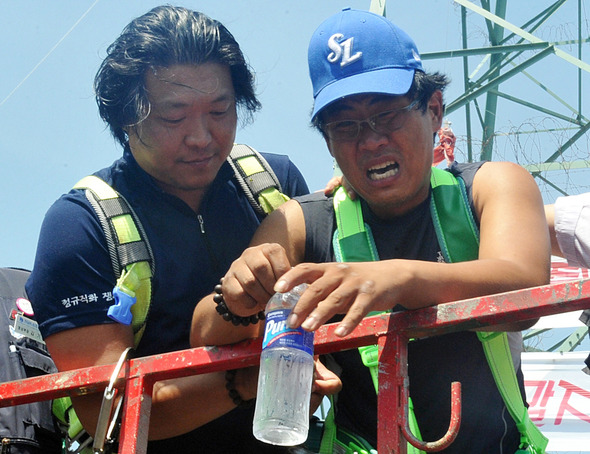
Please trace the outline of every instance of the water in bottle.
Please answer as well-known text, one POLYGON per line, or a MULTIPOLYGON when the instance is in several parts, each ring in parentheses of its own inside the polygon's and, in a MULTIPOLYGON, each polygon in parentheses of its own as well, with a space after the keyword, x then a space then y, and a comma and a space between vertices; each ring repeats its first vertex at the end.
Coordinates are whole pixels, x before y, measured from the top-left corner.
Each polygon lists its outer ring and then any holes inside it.
POLYGON ((303 284, 286 293, 276 293, 269 301, 266 308, 266 324, 262 350, 253 428, 254 436, 259 440, 276 445, 291 446, 303 443, 307 438, 309 426, 309 412, 310 398, 313 375, 313 332, 307 332, 300 328, 292 330, 286 326, 286 319, 308 284, 303 284))

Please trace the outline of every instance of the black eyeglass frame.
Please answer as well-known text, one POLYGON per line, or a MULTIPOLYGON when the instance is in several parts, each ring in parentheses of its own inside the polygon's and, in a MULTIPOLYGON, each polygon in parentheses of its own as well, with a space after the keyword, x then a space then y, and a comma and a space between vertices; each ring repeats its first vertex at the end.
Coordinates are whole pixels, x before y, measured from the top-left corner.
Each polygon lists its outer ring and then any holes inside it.
POLYGON ((402 125, 391 128, 389 124, 393 123, 395 119, 399 117, 399 114, 411 111, 420 103, 420 99, 416 99, 405 107, 383 111, 373 115, 363 120, 340 120, 320 125, 321 131, 331 140, 337 142, 344 142, 356 140, 359 136, 362 129, 362 124, 367 123, 371 130, 379 134, 389 134, 402 127, 402 125), (345 123, 356 126, 356 132, 353 130, 347 131, 346 138, 344 135, 340 137, 333 135, 334 126, 345 123), (377 129, 377 122, 378 118, 393 113, 397 113, 387 124, 382 126, 377 129))

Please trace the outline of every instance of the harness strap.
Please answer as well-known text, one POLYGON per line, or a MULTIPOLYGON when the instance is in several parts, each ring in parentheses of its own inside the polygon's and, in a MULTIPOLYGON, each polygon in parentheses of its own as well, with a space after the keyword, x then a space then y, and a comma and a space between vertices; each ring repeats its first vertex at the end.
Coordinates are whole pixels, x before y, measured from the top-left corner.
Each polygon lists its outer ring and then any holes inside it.
MULTIPOLYGON (((137 347, 145 330, 152 296, 152 278, 155 272, 155 263, 152 251, 140 221, 125 198, 99 177, 91 175, 84 178, 74 185, 74 189, 84 189, 86 196, 96 213, 104 233, 114 273, 118 278, 113 293, 116 303, 109 308, 108 315, 120 323, 131 324, 134 334, 134 346, 137 347)), ((246 145, 235 144, 227 160, 234 171, 235 177, 254 210, 261 215, 266 215, 288 200, 288 196, 284 195, 279 181, 269 164, 256 150, 246 145)), ((67 425, 69 439, 76 441, 76 437, 86 434, 73 408, 70 397, 53 400, 53 413, 63 425, 67 425)), ((85 449, 92 438, 88 439, 81 448, 85 449)))
POLYGON ((430 210, 437 237, 443 255, 447 263, 453 263, 477 259, 479 252, 479 231, 469 205, 467 194, 463 180, 455 177, 449 172, 436 168, 432 168, 431 179, 432 194, 430 204, 430 210))
MULTIPOLYGON (((455 177, 449 172, 433 167, 431 175, 431 194, 430 210, 436 233, 445 261, 449 263, 472 260, 478 258, 479 246, 479 232, 469 205, 467 194, 463 180, 455 177)), ((548 440, 531 421, 521 396, 506 333, 477 332, 498 389, 521 434, 521 449, 528 449, 537 454, 544 453, 548 440)), ((334 198, 334 204, 338 229, 334 235, 333 242, 337 260, 355 261, 347 256, 349 246, 344 244, 340 238, 368 238, 358 261, 375 260, 377 253, 369 226, 364 226, 360 202, 350 200, 343 188, 339 188, 334 198), (346 206, 350 203, 337 199, 344 197, 357 206, 356 211, 346 206), (337 233, 344 228, 345 236, 337 233), (341 206, 347 210, 339 212, 341 206), (371 254, 365 254, 368 249, 371 254)), ((378 346, 369 346, 359 349, 363 362, 370 370, 375 388, 378 393, 378 346)), ((409 408, 410 426, 414 434, 419 433, 413 409, 409 408)), ((408 444, 408 450, 416 448, 408 444)))
MULTIPOLYGON (((333 202, 337 225, 333 238, 333 244, 336 260, 340 262, 352 262, 375 261, 379 260, 378 253, 370 227, 364 223, 360 201, 350 199, 342 186, 335 192, 333 202)), ((331 398, 331 406, 324 424, 324 435, 321 442, 320 449, 321 454, 337 452, 338 447, 346 446, 344 453, 351 454, 355 452, 376 453, 366 441, 357 436, 357 441, 347 442, 351 434, 346 435, 342 428, 337 427, 335 420, 335 406, 331 398)), ((357 348, 363 364, 368 368, 377 394, 378 394, 378 363, 379 353, 377 345, 370 345, 357 348)), ((419 428, 414 414, 412 399, 408 398, 408 416, 410 429, 415 436, 421 438, 419 428)), ((410 454, 419 454, 423 452, 408 443, 406 451, 410 454)), ((382 312, 373 311, 367 315, 376 315, 382 312)))
POLYGON ((337 427, 335 421, 335 408, 336 400, 334 395, 328 396, 330 403, 330 408, 324 422, 323 433, 321 438, 320 447, 318 453, 321 454, 330 454, 334 453, 334 445, 337 435, 337 427))
MULTIPOLYGON (((469 205, 463 180, 455 177, 449 172, 434 168, 431 177, 432 195, 430 208, 434 225, 445 260, 450 263, 472 260, 478 258, 479 242, 479 233, 469 205)), ((496 385, 521 435, 521 448, 527 448, 538 454, 544 453, 548 440, 533 423, 523 402, 519 387, 506 332, 477 332, 496 385)))
POLYGON ((543 454, 549 441, 533 423, 530 418, 521 396, 512 359, 508 340, 505 332, 477 332, 478 337, 482 344, 489 365, 498 389, 510 414, 515 421, 521 435, 521 449, 530 448, 535 454, 543 454))
POLYGON ((335 192, 333 200, 338 228, 334 233, 333 243, 336 260, 342 262, 377 261, 378 257, 377 251, 372 234, 370 232, 370 227, 363 222, 362 211, 359 200, 354 201, 349 198, 343 187, 341 187, 335 192))
POLYGON ((134 345, 138 345, 145 328, 151 302, 151 280, 154 270, 154 260, 146 235, 139 221, 126 200, 109 185, 101 179, 95 176, 87 176, 77 183, 73 188, 86 190, 86 196, 96 211, 104 231, 115 274, 118 278, 114 293, 117 303, 123 303, 128 301, 131 306, 129 312, 118 304, 109 308, 109 316, 122 323, 131 324, 134 334, 134 345), (127 296, 134 300, 135 304, 128 300, 127 296))
POLYGON ((253 148, 244 144, 234 144, 231 152, 227 160, 233 169, 236 179, 249 200, 251 205, 259 214, 264 215, 268 214, 290 198, 282 193, 282 189, 279 181, 264 157, 253 148))
MULTIPOLYGON (((74 185, 74 189, 85 189, 85 195, 94 209, 104 232, 115 276, 119 276, 113 292, 116 304, 109 308, 108 315, 121 323, 131 324, 134 334, 134 345, 137 346, 143 334, 151 302, 151 280, 154 270, 154 262, 152 252, 140 222, 125 199, 103 180, 95 176, 87 176, 74 185)), ((69 397, 53 400, 52 410, 57 419, 67 427, 67 436, 70 443, 87 434, 75 412, 69 397)), ((78 452, 85 452, 92 438, 88 438, 78 452)))

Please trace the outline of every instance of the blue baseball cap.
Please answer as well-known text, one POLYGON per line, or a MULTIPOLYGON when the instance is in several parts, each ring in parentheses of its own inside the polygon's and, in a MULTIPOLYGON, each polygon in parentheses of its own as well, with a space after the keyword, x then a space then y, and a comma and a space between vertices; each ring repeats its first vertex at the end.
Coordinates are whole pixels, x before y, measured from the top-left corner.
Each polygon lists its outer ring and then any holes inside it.
POLYGON ((314 104, 312 119, 325 107, 335 101, 347 96, 365 93, 374 93, 392 95, 404 95, 409 91, 416 70, 424 71, 417 47, 412 39, 402 30, 384 17, 367 11, 346 8, 324 21, 316 30, 311 39, 308 50, 308 60, 310 76, 313 87, 314 104))

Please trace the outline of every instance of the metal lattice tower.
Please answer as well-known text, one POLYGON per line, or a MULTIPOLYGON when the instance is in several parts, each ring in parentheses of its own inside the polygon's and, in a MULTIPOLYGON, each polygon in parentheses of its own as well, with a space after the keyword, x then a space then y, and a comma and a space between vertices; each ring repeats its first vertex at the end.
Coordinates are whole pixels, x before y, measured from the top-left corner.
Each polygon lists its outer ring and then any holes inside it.
MULTIPOLYGON (((442 60, 453 61, 455 85, 462 77, 463 90, 446 104, 446 117, 460 124, 455 129, 458 144, 461 136, 464 155, 461 160, 508 160, 517 162, 529 170, 537 180, 547 203, 552 203, 557 196, 590 191, 590 122, 584 113, 590 106, 590 97, 583 98, 583 84, 590 82, 590 65, 583 60, 583 52, 590 43, 590 28, 582 0, 537 0, 529 2, 501 0, 482 0, 476 3, 469 0, 449 0, 456 13, 460 14, 461 45, 459 49, 420 53, 423 60, 442 60), (512 127, 499 123, 507 117, 512 127)), ((549 351, 573 351, 587 338, 588 326, 557 334, 554 345, 543 348, 549 351)), ((370 10, 386 16, 385 0, 372 0, 370 10)), ((528 331, 527 342, 537 342, 548 329, 528 331)), ((397 7, 403 0, 391 3, 397 7)))
MULTIPOLYGON (((536 177, 548 204, 556 197, 590 190, 589 128, 590 122, 584 114, 583 81, 590 81, 590 65, 583 61, 583 51, 590 43, 589 27, 583 0, 537 0, 528 2, 501 0, 448 0, 455 10, 459 10, 461 26, 461 48, 422 53, 423 60, 449 59, 455 68, 461 66, 461 77, 454 76, 454 85, 463 79, 463 92, 446 103, 446 118, 452 117, 455 124, 460 120, 458 143, 465 155, 463 160, 508 160, 520 163, 536 177)), ((372 0, 371 11, 385 15, 385 0, 372 0)), ((390 3, 390 8, 399 4, 402 0, 390 3)))

